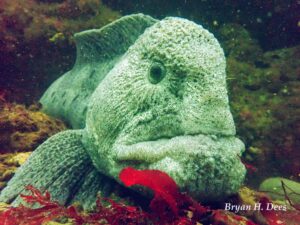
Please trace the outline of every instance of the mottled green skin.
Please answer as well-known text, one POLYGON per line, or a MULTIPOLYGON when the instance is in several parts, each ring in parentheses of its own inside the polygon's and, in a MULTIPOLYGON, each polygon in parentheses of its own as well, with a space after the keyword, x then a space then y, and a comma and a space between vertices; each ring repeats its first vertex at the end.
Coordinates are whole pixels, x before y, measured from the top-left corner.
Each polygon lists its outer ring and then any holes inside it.
POLYGON ((204 199, 213 199, 223 197, 236 191, 243 180, 245 171, 237 156, 241 154, 244 146, 239 139, 234 138, 235 128, 229 108, 225 80, 225 59, 220 45, 211 33, 201 27, 187 20, 176 18, 167 18, 149 28, 145 32, 126 53, 99 85, 93 94, 90 101, 90 107, 87 113, 84 143, 96 167, 105 174, 116 179, 121 169, 127 166, 143 169, 149 168, 162 170, 171 175, 184 191, 188 191, 196 197, 204 199), (147 76, 153 62, 161 62, 165 65, 166 74, 165 78, 157 84, 153 84, 149 81, 147 76))
MULTIPOLYGON (((166 172, 173 177, 183 191, 187 191, 193 196, 202 200, 214 200, 222 198, 237 191, 244 179, 245 169, 238 157, 244 149, 244 145, 235 135, 235 127, 229 107, 226 86, 225 59, 222 48, 212 34, 198 25, 188 20, 177 18, 168 18, 157 22, 147 17, 147 24, 154 24, 144 31, 121 57, 119 52, 109 57, 112 68, 100 77, 97 84, 93 83, 93 87, 97 86, 95 90, 89 89, 88 94, 82 95, 80 92, 87 89, 78 89, 89 82, 86 71, 82 69, 90 60, 80 58, 83 52, 88 56, 85 47, 92 48, 93 44, 99 46, 99 32, 92 31, 76 35, 80 46, 84 46, 79 53, 78 59, 73 70, 51 86, 42 99, 44 105, 48 113, 61 116, 69 121, 74 127, 83 127, 81 120, 85 118, 84 122, 85 126, 76 136, 69 139, 77 139, 79 148, 88 155, 97 171, 118 181, 118 174, 125 166, 132 166, 138 169, 158 169, 166 172), (154 82, 150 72, 158 63, 165 76, 157 82, 154 82), (77 103, 69 99, 69 94, 85 96, 88 103, 77 103), (72 85, 64 87, 69 91, 61 95, 62 83, 72 85)), ((71 151, 67 144, 52 143, 63 151, 71 151)), ((13 185, 17 178, 3 192, 0 198, 10 192, 13 185)), ((90 50, 92 55, 96 55, 101 63, 103 53, 95 53, 90 50)), ((16 176, 20 177, 24 176, 25 165, 16 176)), ((135 26, 127 26, 127 29, 135 29, 135 26)), ((39 153, 35 153, 34 158, 39 158, 39 153)), ((140 14, 134 17, 145 17, 140 14)), ((48 151, 52 150, 43 144, 48 151)), ((30 159, 28 165, 35 159, 30 159)))
POLYGON ((84 128, 85 124, 85 117, 91 95, 104 78, 138 37, 146 28, 154 24, 157 20, 141 14, 126 16, 108 25, 101 29, 96 29, 85 31, 75 34, 75 38, 77 51, 77 56, 75 64, 73 68, 54 82, 43 95, 40 101, 43 105, 43 111, 51 115, 58 117, 69 123, 74 128, 84 128))

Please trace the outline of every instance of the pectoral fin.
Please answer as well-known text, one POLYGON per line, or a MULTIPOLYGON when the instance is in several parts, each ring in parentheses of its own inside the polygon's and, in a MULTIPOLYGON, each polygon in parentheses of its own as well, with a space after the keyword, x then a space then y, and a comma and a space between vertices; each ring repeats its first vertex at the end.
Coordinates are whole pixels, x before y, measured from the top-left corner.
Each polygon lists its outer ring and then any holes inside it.
POLYGON ((59 201, 62 204, 66 204, 69 199, 76 190, 78 190, 85 179, 85 177, 93 168, 91 161, 89 157, 81 143, 81 130, 76 130, 74 131, 67 131, 61 132, 53 136, 46 141, 35 150, 25 164, 20 167, 13 178, 9 182, 6 188, 1 192, 0 201, 10 203, 15 200, 14 205, 17 205, 19 201, 17 198, 20 193, 25 193, 24 189, 26 185, 31 185, 41 190, 48 190, 51 194, 52 198, 59 201))

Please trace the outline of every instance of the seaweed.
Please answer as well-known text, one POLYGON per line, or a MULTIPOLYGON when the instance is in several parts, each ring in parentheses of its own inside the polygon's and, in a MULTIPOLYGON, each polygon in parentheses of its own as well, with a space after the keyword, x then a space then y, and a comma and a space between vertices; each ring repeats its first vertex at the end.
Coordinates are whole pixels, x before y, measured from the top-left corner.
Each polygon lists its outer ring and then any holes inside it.
POLYGON ((300 224, 300 214, 298 209, 296 210, 281 210, 281 211, 274 209, 268 209, 268 205, 273 205, 272 201, 266 196, 262 196, 259 202, 261 205, 261 209, 260 211, 265 220, 268 225, 285 225, 296 224, 300 224))
POLYGON ((16 153, 0 154, 0 191, 5 187, 7 183, 12 177, 15 173, 18 167, 25 163, 25 162, 28 158, 30 156, 31 152, 23 152, 19 153, 16 153))
POLYGON ((164 224, 194 224, 198 220, 204 215, 209 213, 211 211, 209 209, 203 206, 194 200, 186 194, 180 192, 178 187, 174 180, 167 174, 161 171, 157 170, 137 170, 131 167, 127 167, 121 171, 120 175, 120 179, 126 186, 141 185, 145 187, 150 188, 154 193, 154 197, 150 204, 150 208, 154 214, 154 217, 159 218, 159 222, 157 223, 164 224), (190 212, 190 218, 187 218, 187 212, 190 212))
MULTIPOLYGON (((115 201, 111 199, 98 196, 95 211, 89 213, 82 211, 75 205, 65 206, 56 201, 51 200, 51 194, 45 190, 44 194, 40 191, 32 186, 25 187, 32 193, 28 195, 21 195, 21 197, 28 206, 22 205, 15 207, 10 207, 0 213, 0 225, 26 225, 24 224, 36 225, 55 220, 56 221, 67 220, 73 224, 78 225, 88 224, 93 225, 107 224, 114 225, 120 225, 125 224, 132 225, 136 224, 143 225, 194 225, 198 224, 229 225, 257 225, 246 217, 225 210, 217 209, 211 209, 202 205, 189 196, 185 193, 181 193, 175 181, 167 174, 158 170, 138 170, 128 167, 121 171, 119 176, 121 181, 127 186, 139 185, 145 188, 151 189, 154 193, 154 197, 150 204, 150 212, 144 211, 139 207, 127 205, 123 203, 115 201)), ((295 210, 289 210, 285 212, 280 212, 273 210, 263 210, 271 201, 265 194, 258 199, 262 206, 261 215, 265 223, 271 225, 300 224, 300 218, 299 211, 295 210)))
POLYGON ((237 215, 231 212, 220 210, 214 210, 213 215, 212 213, 213 223, 215 225, 256 225, 255 223, 242 216, 237 215))
POLYGON ((80 219, 76 210, 73 205, 67 208, 60 205, 55 201, 51 201, 50 193, 46 191, 44 195, 38 190, 31 186, 27 186, 26 189, 30 191, 32 195, 21 195, 25 202, 30 203, 39 203, 42 207, 34 209, 21 205, 15 208, 11 207, 5 211, 0 214, 0 225, 15 225, 20 224, 20 225, 24 224, 38 225, 51 220, 64 216, 68 216, 75 219, 76 223, 79 224, 80 219))
POLYGON ((64 218, 69 218, 74 224, 79 225, 88 224, 92 225, 109 224, 113 225, 128 224, 147 224, 148 215, 137 207, 133 206, 127 206, 124 204, 118 203, 110 199, 106 199, 99 197, 97 201, 97 209, 94 213, 87 214, 83 212, 79 212, 77 208, 73 205, 66 207, 60 204, 56 201, 51 200, 51 195, 47 190, 44 195, 37 189, 32 186, 26 186, 26 189, 30 191, 32 195, 21 195, 21 197, 25 202, 30 204, 31 206, 38 203, 41 207, 37 208, 33 208, 22 205, 15 207, 11 207, 0 214, 0 225, 24 225, 28 224, 33 225, 39 225, 51 221, 64 218), (103 203, 101 203, 107 201, 110 205, 106 208, 103 203))
POLYGON ((284 192, 285 199, 287 200, 290 205, 291 206, 295 209, 299 211, 300 211, 300 204, 294 204, 291 200, 288 194, 286 189, 290 189, 291 190, 291 194, 293 194, 300 195, 300 193, 298 193, 292 190, 282 181, 281 182, 282 188, 284 192))
MULTIPOLYGON (((28 107, 24 105, 20 104, 12 103, 6 101, 2 102, 0 100, 0 130, 1 134, 0 139, 0 153, 19 152, 24 152, 33 151, 37 146, 43 142, 49 137, 61 131, 66 129, 65 124, 61 121, 48 116, 44 113, 40 111, 40 104, 34 104, 28 107)), ((0 98, 6 98, 6 92, 0 92, 0 98)))
POLYGON ((247 162, 246 163, 244 159, 242 159, 239 155, 238 157, 249 173, 254 173, 258 171, 258 168, 247 162))
POLYGON ((63 0, 59 1, 33 0, 0 0, 0 50, 1 48, 0 63, 1 72, 0 81, 0 89, 5 88, 11 92, 11 98, 19 103, 26 103, 31 104, 33 100, 37 101, 44 90, 55 77, 54 75, 70 69, 73 63, 75 50, 75 45, 73 37, 74 33, 88 29, 95 28, 99 28, 120 17, 119 13, 112 10, 103 4, 101 0, 63 0), (16 90, 20 91, 23 95, 16 93, 16 90))
POLYGON ((135 169, 131 167, 127 167, 121 171, 119 176, 121 181, 127 186, 137 185, 141 185, 149 188, 155 192, 154 197, 150 204, 150 208, 155 211, 159 205, 166 203, 171 209, 175 216, 178 216, 179 208, 178 210, 179 200, 181 195, 177 186, 175 182, 167 174, 157 170, 146 170, 140 171, 135 169), (149 179, 150 176, 153 179, 149 179))
POLYGON ((262 210, 261 208, 261 213, 267 222, 267 224, 272 225, 280 224, 285 225, 285 223, 281 220, 280 220, 279 216, 276 212, 271 210, 267 210, 267 205, 272 203, 270 199, 267 197, 265 196, 261 197, 261 198, 259 202, 261 204, 262 210))

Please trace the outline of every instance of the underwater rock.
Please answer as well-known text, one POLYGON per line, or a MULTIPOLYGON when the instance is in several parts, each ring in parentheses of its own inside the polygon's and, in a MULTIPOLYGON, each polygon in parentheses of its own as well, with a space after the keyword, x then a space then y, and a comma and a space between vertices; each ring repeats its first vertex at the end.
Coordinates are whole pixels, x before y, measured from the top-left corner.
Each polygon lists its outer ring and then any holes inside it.
POLYGON ((242 141, 235 137, 236 131, 229 107, 226 86, 225 59, 223 51, 215 37, 201 26, 185 19, 171 17, 158 21, 141 13, 124 17, 98 30, 88 30, 75 35, 77 46, 77 59, 73 69, 54 82, 41 99, 45 112, 62 119, 76 129, 58 133, 39 146, 29 159, 18 171, 1 194, 0 201, 12 202, 23 189, 24 185, 31 184, 38 188, 48 189, 54 198, 65 204, 75 199, 83 202, 91 199, 107 185, 111 184, 109 177, 119 182, 118 173, 124 168, 129 166, 139 169, 156 169, 168 173, 179 185, 180 189, 201 200, 218 200, 236 192, 244 180, 245 168, 239 158, 244 149, 242 141))
MULTIPOLYGON (((300 45, 292 48, 266 52, 260 57, 259 62, 251 57, 243 62, 233 54, 229 54, 227 60, 228 83, 231 109, 237 126, 237 130, 245 142, 247 146, 245 157, 255 164, 260 170, 259 174, 264 177, 273 176, 278 173, 284 176, 288 176, 292 175, 297 179, 300 168, 300 152, 298 151, 300 130, 300 122, 299 118, 300 106, 299 96, 300 92, 300 64, 299 60, 292 60, 300 57, 300 45)), ((229 47, 232 45, 228 41, 229 47)))
POLYGON ((0 202, 0 213, 6 210, 7 210, 7 209, 9 206, 10 205, 2 202, 0 202))
POLYGON ((3 153, 12 152, 33 151, 37 146, 43 142, 49 137, 56 133, 66 129, 65 125, 60 120, 54 119, 50 117, 44 113, 40 112, 37 105, 32 105, 26 108, 24 105, 9 103, 4 103, 0 102, 0 130, 1 134, 0 139, 0 152, 3 153))
POLYGON ((31 153, 32 152, 23 152, 21 153, 16 153, 0 154, 0 190, 2 190, 6 185, 9 180, 14 174, 18 167, 22 165, 28 158, 31 153))
POLYGON ((41 225, 73 225, 75 224, 71 221, 63 223, 62 223, 55 221, 48 221, 50 222, 46 222, 41 225))
POLYGON ((250 33, 242 26, 238 24, 225 24, 218 29, 221 45, 224 49, 225 54, 227 57, 231 57, 236 59, 241 62, 252 62, 258 60, 262 57, 262 50, 259 45, 257 41, 251 37, 250 33))
POLYGON ((260 210, 252 210, 254 209, 256 204, 259 204, 260 200, 265 197, 266 197, 266 194, 256 191, 247 187, 243 187, 239 190, 238 195, 238 201, 234 204, 242 206, 247 206, 251 208, 250 210, 240 210, 236 213, 239 215, 241 215, 253 220, 254 221, 258 224, 266 224, 265 218, 262 215, 260 210))
POLYGON ((256 225, 256 224, 247 218, 242 216, 237 215, 229 211, 221 210, 215 210, 212 214, 210 224, 223 225, 256 225))
POLYGON ((70 69, 74 60, 73 55, 75 51, 74 41, 72 36, 76 32, 87 29, 97 28, 105 25, 121 16, 118 12, 114 11, 109 8, 99 0, 85 0, 75 1, 71 0, 51 1, 29 0, 1 0, 0 5, 0 50, 1 48, 0 62, 6 62, 1 64, 0 88, 21 88, 27 93, 24 96, 28 102, 32 103, 32 98, 37 101, 50 82, 57 78, 52 76, 60 74, 70 69))
POLYGON ((274 178, 269 178, 265 180, 260 184, 259 189, 261 191, 265 192, 275 200, 287 200, 286 197, 287 197, 295 204, 300 204, 300 183, 295 181, 279 177, 272 177, 274 178), (282 184, 283 181, 283 185, 284 184, 287 196, 285 195, 284 190, 282 184))

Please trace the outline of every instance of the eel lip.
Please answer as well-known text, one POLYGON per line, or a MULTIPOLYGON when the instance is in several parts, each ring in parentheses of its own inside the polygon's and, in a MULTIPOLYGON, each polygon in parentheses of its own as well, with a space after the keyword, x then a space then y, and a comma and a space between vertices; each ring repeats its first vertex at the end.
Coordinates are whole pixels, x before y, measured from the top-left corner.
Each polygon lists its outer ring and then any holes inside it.
POLYGON ((215 144, 218 145, 218 140, 224 138, 236 138, 233 136, 221 137, 214 135, 210 135, 199 134, 195 135, 185 135, 177 136, 170 138, 163 138, 151 141, 145 141, 129 145, 119 143, 114 145, 113 149, 114 153, 114 161, 133 161, 138 162, 151 163, 156 162, 166 157, 174 158, 181 154, 190 154, 192 155, 201 150, 201 151, 215 144), (207 143, 211 143, 208 146, 207 143))

